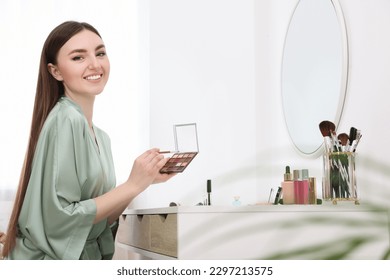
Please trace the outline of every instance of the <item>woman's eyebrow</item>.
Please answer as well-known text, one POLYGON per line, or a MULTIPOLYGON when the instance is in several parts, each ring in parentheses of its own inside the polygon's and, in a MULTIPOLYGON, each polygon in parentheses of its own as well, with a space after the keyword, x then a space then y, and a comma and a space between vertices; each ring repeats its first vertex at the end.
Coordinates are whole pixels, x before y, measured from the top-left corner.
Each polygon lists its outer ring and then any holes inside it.
POLYGON ((100 49, 105 48, 105 45, 103 44, 98 45, 95 49, 95 51, 99 50, 100 49))
MULTIPOLYGON (((75 53, 85 53, 88 51, 85 49, 75 49, 71 51, 68 55, 71 55, 75 53)), ((100 49, 105 48, 105 45, 103 44, 98 45, 95 49, 95 51, 99 50, 100 49)))

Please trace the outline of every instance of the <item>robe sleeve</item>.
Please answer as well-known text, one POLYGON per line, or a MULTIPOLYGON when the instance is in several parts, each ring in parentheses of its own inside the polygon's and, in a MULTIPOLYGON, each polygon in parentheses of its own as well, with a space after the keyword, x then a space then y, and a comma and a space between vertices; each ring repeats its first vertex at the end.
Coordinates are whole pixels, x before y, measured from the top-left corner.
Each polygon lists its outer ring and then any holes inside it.
POLYGON ((34 158, 33 168, 24 205, 29 209, 24 222, 19 224, 25 225, 24 231, 37 248, 45 253, 50 259, 79 259, 93 224, 96 213, 96 204, 92 198, 82 200, 82 192, 84 184, 87 180, 86 167, 88 163, 88 157, 91 147, 86 144, 89 137, 85 120, 79 117, 58 117, 53 119, 48 123, 46 128, 42 130, 34 158))

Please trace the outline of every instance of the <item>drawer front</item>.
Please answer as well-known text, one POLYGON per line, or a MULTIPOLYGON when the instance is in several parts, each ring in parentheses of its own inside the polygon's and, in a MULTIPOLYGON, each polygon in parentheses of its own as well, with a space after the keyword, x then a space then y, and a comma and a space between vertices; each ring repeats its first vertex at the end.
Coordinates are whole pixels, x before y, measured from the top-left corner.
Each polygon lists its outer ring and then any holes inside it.
POLYGON ((121 215, 119 222, 119 226, 116 239, 117 242, 164 255, 175 257, 177 257, 177 214, 147 214, 143 215, 121 215))
POLYGON ((122 215, 120 218, 120 225, 118 229, 117 236, 117 241, 124 244, 129 245, 147 250, 151 249, 150 248, 150 215, 122 215))
POLYGON ((151 251, 162 254, 174 257, 177 257, 178 240, 177 221, 177 214, 160 214, 158 215, 150 215, 150 222, 151 228, 150 232, 151 236, 151 251))

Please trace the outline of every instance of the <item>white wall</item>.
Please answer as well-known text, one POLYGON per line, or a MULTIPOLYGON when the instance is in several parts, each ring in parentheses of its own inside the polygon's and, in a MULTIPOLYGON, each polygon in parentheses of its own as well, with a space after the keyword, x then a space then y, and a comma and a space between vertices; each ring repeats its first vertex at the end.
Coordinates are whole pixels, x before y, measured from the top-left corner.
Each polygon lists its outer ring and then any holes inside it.
POLYGON ((150 3, 150 80, 151 144, 165 149, 174 147, 172 126, 176 124, 197 122, 200 152, 184 173, 179 175, 163 186, 154 186, 148 190, 148 206, 167 206, 172 200, 187 205, 194 205, 201 201, 206 191, 206 181, 211 178, 213 186, 212 202, 216 204, 228 204, 232 202, 235 195, 240 195, 243 201, 254 202, 256 195, 255 173, 256 157, 256 142, 255 133, 256 127, 254 79, 254 22, 253 1, 215 0, 186 1, 176 0, 152 1, 150 3))
POLYGON ((350 39, 351 53, 350 78, 347 103, 341 125, 345 127, 352 123, 362 129, 363 135, 359 149, 360 161, 358 167, 360 188, 362 192, 362 198, 375 201, 389 207, 390 189, 390 152, 387 148, 390 138, 390 133, 386 120, 389 113, 390 91, 390 81, 389 77, 390 65, 390 20, 388 16, 390 12, 390 1, 386 0, 364 1, 341 0, 344 9, 350 39))
MULTIPOLYGON (((151 144, 156 145, 168 145, 172 140, 171 124, 196 121, 199 127, 200 154, 186 171, 164 186, 154 186, 148 190, 144 204, 150 207, 165 206, 171 201, 177 201, 191 206, 201 200, 206 187, 206 179, 213 179, 214 203, 226 205, 231 203, 233 195, 241 195, 243 204, 266 201, 271 187, 277 187, 282 179, 285 165, 289 165, 293 168, 308 168, 311 175, 317 178, 317 189, 321 195, 322 157, 301 156, 293 146, 286 129, 282 108, 280 79, 283 45, 290 17, 297 0, 195 1, 158 1, 150 0, 150 87, 151 109, 151 144)), ((389 99, 387 92, 390 81, 387 77, 390 65, 389 53, 390 1, 340 0, 347 24, 350 52, 349 81, 346 103, 338 131, 349 131, 350 126, 354 126, 362 130, 363 136, 359 149, 357 168, 358 184, 362 201, 386 204, 390 194, 389 181, 389 153, 386 148, 390 136, 385 121, 389 99)))

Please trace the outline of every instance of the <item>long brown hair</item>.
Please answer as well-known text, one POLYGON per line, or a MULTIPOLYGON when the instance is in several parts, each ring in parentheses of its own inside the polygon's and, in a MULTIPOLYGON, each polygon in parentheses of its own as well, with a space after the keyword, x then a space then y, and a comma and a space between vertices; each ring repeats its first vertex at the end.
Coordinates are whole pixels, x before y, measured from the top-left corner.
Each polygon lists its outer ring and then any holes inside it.
POLYGON ((18 231, 18 221, 24 199, 31 173, 32 167, 32 163, 40 132, 48 115, 59 99, 64 93, 64 87, 62 82, 58 81, 49 73, 48 66, 49 63, 56 65, 58 52, 67 41, 75 35, 85 29, 93 32, 101 37, 97 30, 88 23, 71 21, 66 21, 58 26, 50 33, 45 42, 41 54, 38 78, 32 118, 30 135, 27 149, 14 204, 8 227, 6 241, 3 250, 3 256, 7 256, 11 252, 15 245, 18 231))

